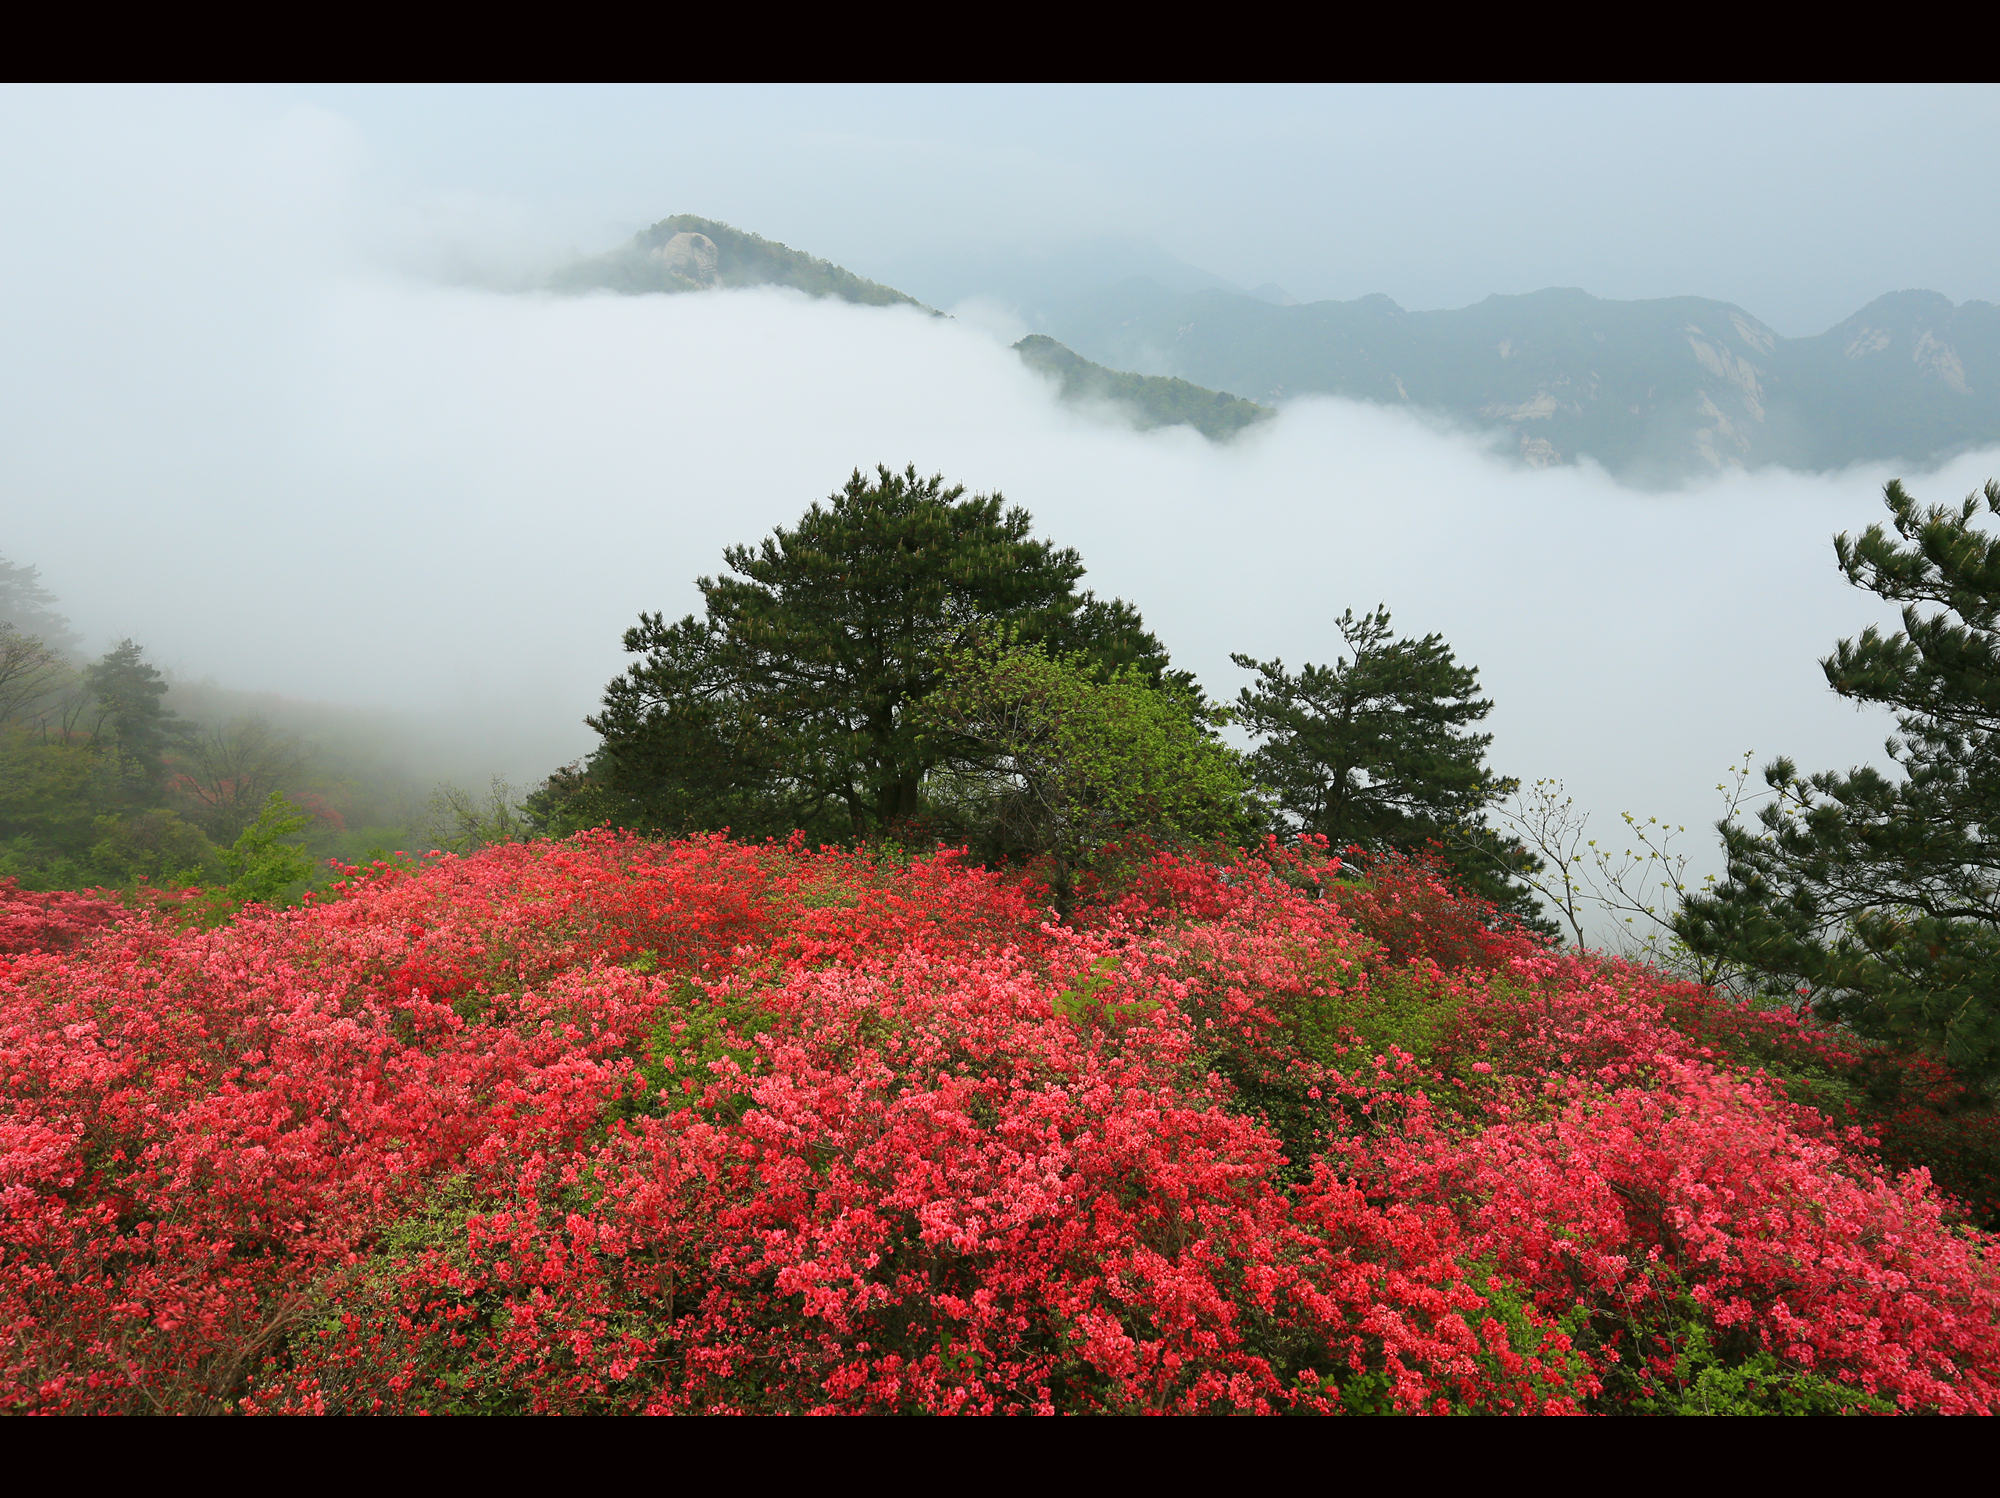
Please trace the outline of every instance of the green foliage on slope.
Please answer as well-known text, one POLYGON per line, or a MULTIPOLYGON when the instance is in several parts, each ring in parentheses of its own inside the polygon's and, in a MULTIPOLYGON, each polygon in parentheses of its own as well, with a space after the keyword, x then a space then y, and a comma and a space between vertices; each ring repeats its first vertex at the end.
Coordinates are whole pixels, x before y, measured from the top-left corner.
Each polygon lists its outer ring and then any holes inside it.
MULTIPOLYGON (((374 850, 436 847, 421 841, 424 776, 412 775, 413 763, 457 770, 460 760, 444 744, 422 744, 423 730, 414 719, 174 678, 151 664, 142 645, 128 638, 93 661, 78 656, 80 642, 35 568, 0 559, 0 876, 33 890, 242 881, 229 872, 245 832, 270 826, 275 795, 298 824, 281 835, 304 842, 284 854, 311 870, 330 858, 367 860, 374 850)), ((270 901, 274 865, 261 844, 258 900, 270 901)))
POLYGON ((1223 391, 1210 390, 1178 378, 1141 375, 1113 370, 1085 359, 1046 335, 1029 335, 1013 346, 1030 367, 1058 379, 1062 399, 1073 402, 1114 402, 1128 409, 1140 429, 1185 424, 1218 441, 1274 414, 1272 410, 1223 391))
POLYGON ((1077 878, 1129 840, 1164 845, 1245 841, 1258 821, 1251 785, 1239 755, 1218 740, 1214 731, 1230 719, 1228 711, 1208 708, 1185 686, 1155 683, 1130 667, 1108 672, 1088 656, 1015 648, 998 652, 963 651, 951 664, 947 682, 921 704, 917 717, 956 741, 952 781, 961 791, 965 824, 990 827, 1007 855, 1026 861, 1043 860, 1060 909, 1070 908, 1077 878))

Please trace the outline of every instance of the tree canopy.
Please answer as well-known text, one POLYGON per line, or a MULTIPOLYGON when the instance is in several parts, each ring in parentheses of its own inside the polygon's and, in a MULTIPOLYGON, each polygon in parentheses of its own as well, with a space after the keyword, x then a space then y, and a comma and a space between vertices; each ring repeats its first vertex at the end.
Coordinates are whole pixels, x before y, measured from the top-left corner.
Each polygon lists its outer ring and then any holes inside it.
POLYGON ((1732 820, 1718 824, 1729 866, 1727 879, 1710 893, 1686 899, 1676 929, 1693 950, 1747 972, 1756 987, 1846 1021, 1861 1033, 1936 1052, 1975 1077, 2000 1079, 2000 816, 2000 540, 1972 525, 1981 508, 2000 514, 2000 484, 1991 483, 1956 507, 1920 507, 1897 480, 1883 491, 1894 536, 1878 522, 1856 539, 1836 538, 1836 557, 1850 582, 1902 607, 1903 630, 1885 635, 1871 625, 1820 662, 1829 685, 1844 698, 1894 711, 1898 732, 1884 746, 1900 777, 1866 766, 1802 777, 1791 759, 1777 758, 1764 773, 1774 794, 1752 829, 1732 820))
POLYGON ((1004 640, 1082 651, 1111 669, 1130 665, 1151 681, 1189 681, 1169 672, 1166 653, 1128 604, 1101 600, 1077 586, 1085 571, 1076 552, 1032 537, 1029 512, 911 467, 866 478, 857 470, 842 489, 760 542, 726 549, 727 575, 698 579, 705 612, 672 623, 652 612, 625 635, 625 650, 643 658, 607 686, 601 710, 587 720, 604 740, 589 766, 590 795, 578 803, 630 825, 667 830, 727 826, 750 836, 804 829, 831 838, 875 836, 922 819, 925 779, 944 749, 912 716, 912 708, 941 685, 952 656, 978 643, 1004 640))
POLYGON ((990 828, 991 853, 1025 859, 1046 858, 1058 905, 1068 905, 1076 877, 1107 849, 1128 841, 1169 845, 1240 838, 1254 827, 1253 793, 1239 756, 1213 735, 1230 714, 1203 706, 1189 689, 1176 683, 1156 685, 1130 666, 1107 673, 1084 655, 1053 656, 1041 649, 1012 648, 994 656, 966 652, 954 662, 950 682, 926 700, 918 718, 955 739, 960 751, 949 763, 961 804, 960 823, 990 828))

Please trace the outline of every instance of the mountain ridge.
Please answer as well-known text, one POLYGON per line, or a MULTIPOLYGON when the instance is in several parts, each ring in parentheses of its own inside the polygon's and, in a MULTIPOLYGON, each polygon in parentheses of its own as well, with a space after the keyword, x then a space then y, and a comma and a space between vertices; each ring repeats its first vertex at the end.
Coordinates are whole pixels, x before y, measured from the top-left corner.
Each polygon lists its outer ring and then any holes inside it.
MULTIPOLYGON (((1590 459, 1633 483, 1669 485, 1704 472, 1781 465, 1812 472, 1870 460, 1927 464, 2000 438, 2000 306, 1913 289, 1884 294, 1822 334, 1786 339, 1737 304, 1692 295, 1616 302, 1574 287, 1495 295, 1463 308, 1411 312, 1384 295, 1300 303, 1269 282, 1247 292, 1189 266, 1180 290, 1141 274, 1095 290, 1072 290, 1036 312, 1037 332, 1014 347, 1028 365, 1056 378, 1062 399, 1107 401, 1126 408, 1140 427, 1185 423, 1220 440, 1290 399, 1317 394, 1430 410, 1505 436, 1521 461, 1540 466, 1590 459)), ((661 220, 606 254, 573 262, 549 280, 549 289, 640 294, 779 284, 864 305, 903 305, 944 316, 902 291, 720 221, 683 214, 661 220)))
POLYGON ((1466 308, 1411 313, 1383 295, 1289 306, 1220 291, 1177 293, 1136 279, 1048 311, 1046 323, 1084 358, 1241 391, 1271 402, 1315 393, 1429 408, 1508 433, 1525 461, 1548 464, 1589 457, 1630 478, 1669 480, 1702 470, 1782 464, 1811 471, 1871 460, 1931 461, 2000 438, 2000 307, 1919 290, 1885 294, 1823 334, 1788 340, 1737 305, 1697 296, 1611 302, 1574 287, 1492 297, 1466 308))
POLYGON ((1210 390, 1175 377, 1142 375, 1109 369, 1083 358, 1048 335, 1031 334, 1011 346, 1031 368, 1057 378, 1059 397, 1068 402, 1104 401, 1128 408, 1135 426, 1142 430, 1160 426, 1188 424, 1212 440, 1223 440, 1277 413, 1273 410, 1224 391, 1210 390))

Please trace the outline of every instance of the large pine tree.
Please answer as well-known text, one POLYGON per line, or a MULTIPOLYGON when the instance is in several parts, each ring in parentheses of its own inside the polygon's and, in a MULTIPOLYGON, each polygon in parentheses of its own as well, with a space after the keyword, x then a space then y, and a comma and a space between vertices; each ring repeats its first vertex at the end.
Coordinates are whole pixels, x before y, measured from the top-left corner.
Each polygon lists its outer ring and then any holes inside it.
POLYGON ((797 827, 828 838, 877 836, 924 818, 924 782, 949 749, 911 710, 941 685, 953 655, 977 644, 1007 640, 1087 651, 1110 667, 1129 664, 1156 680, 1167 673, 1166 655, 1128 604, 1100 600, 1077 586, 1085 570, 1076 552, 1033 538, 1027 511, 917 473, 913 465, 900 474, 880 467, 872 480, 856 471, 843 489, 758 544, 725 550, 730 575, 699 578, 705 614, 671 622, 649 613, 625 637, 625 649, 642 658, 606 688, 602 710, 587 721, 604 739, 575 795, 580 811, 663 831, 727 826, 744 835, 783 834, 797 827))
POLYGON ((1899 733, 1885 745, 1899 776, 1864 767, 1801 777, 1791 759, 1777 759, 1764 773, 1776 796, 1759 812, 1759 827, 1721 823, 1729 877, 1710 894, 1687 899, 1676 927, 1691 949, 1747 972, 1762 989, 1844 1020, 1862 1033, 1939 1053, 1974 1078, 2000 1081, 2000 540, 1973 527, 1980 508, 2000 514, 2000 484, 1990 483, 1956 507, 1919 507, 1898 481, 1884 489, 1894 536, 1877 523, 1856 540, 1838 536, 1835 553, 1850 582, 1902 607, 1903 630, 1885 635, 1871 626, 1820 663, 1830 686, 1845 698, 1893 710, 1899 733))

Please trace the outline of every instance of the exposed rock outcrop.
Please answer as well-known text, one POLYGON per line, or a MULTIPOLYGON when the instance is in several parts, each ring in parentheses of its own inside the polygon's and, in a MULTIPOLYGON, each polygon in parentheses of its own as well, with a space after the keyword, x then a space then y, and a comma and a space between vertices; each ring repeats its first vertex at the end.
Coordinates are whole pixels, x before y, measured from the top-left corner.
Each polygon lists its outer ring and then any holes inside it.
POLYGON ((704 233, 683 231, 674 235, 649 253, 670 273, 697 289, 710 289, 720 284, 718 245, 704 233))

